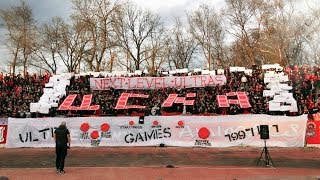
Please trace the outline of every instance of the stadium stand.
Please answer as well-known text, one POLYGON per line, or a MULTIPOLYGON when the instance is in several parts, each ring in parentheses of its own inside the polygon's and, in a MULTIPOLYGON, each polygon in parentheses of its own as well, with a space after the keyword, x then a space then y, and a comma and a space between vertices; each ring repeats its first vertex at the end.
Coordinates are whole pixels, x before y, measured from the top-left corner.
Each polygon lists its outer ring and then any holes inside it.
MULTIPOLYGON (((116 89, 102 90, 98 91, 90 89, 90 77, 109 77, 113 76, 128 77, 135 77, 148 76, 142 70, 135 73, 130 73, 122 72, 115 75, 111 73, 89 73, 76 75, 70 74, 52 75, 46 74, 42 75, 30 74, 23 76, 19 74, 15 76, 0 74, 0 117, 16 117, 21 118, 30 117, 63 116, 119 116, 172 115, 183 114, 202 115, 251 114, 300 115, 304 113, 316 113, 320 106, 320 98, 318 90, 320 87, 320 81, 319 76, 320 70, 318 66, 313 66, 305 65, 303 66, 289 66, 285 68, 279 68, 272 66, 266 66, 248 71, 240 68, 231 67, 223 70, 221 69, 213 71, 201 70, 195 70, 191 72, 184 70, 164 72, 159 72, 158 76, 190 76, 202 74, 225 74, 227 81, 225 85, 177 89, 171 88, 130 90, 116 89), (266 78, 271 74, 280 74, 289 78, 284 80, 286 85, 279 88, 288 90, 296 101, 297 111, 269 111, 271 105, 274 106, 278 103, 270 97, 275 95, 267 95, 271 90, 277 88, 270 83, 266 83, 266 78), (122 93, 141 94, 148 96, 148 98, 130 97, 127 103, 131 108, 126 109, 116 108, 118 100, 122 93), (168 107, 162 105, 170 95, 175 94, 178 99, 168 107), (237 92, 246 92, 247 98, 243 95, 235 94, 237 92), (178 97, 188 97, 185 99, 178 97), (66 98, 71 98, 68 102, 66 98), (130 105, 137 105, 134 107, 130 105)), ((281 106, 285 105, 289 100, 285 102, 280 102, 281 106)))

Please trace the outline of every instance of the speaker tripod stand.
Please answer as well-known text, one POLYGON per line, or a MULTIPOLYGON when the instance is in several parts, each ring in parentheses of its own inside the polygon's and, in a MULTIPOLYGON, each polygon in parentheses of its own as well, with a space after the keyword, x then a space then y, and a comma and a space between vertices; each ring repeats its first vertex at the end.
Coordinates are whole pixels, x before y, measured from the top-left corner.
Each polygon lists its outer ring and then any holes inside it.
POLYGON ((266 140, 264 138, 264 146, 258 161, 257 166, 259 165, 261 159, 262 160, 263 160, 265 164, 267 167, 272 166, 273 166, 273 162, 272 160, 266 144, 266 140))

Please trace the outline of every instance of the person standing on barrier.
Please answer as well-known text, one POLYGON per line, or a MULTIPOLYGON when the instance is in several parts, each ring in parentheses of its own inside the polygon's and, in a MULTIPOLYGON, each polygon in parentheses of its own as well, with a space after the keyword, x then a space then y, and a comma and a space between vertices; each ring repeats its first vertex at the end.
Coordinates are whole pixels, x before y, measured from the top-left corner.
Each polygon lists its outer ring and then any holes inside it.
POLYGON ((64 167, 65 158, 67 154, 67 149, 70 148, 71 139, 70 138, 70 133, 66 126, 66 122, 62 122, 59 127, 55 130, 54 134, 54 138, 56 145, 56 163, 57 173, 61 174, 65 174, 64 167))

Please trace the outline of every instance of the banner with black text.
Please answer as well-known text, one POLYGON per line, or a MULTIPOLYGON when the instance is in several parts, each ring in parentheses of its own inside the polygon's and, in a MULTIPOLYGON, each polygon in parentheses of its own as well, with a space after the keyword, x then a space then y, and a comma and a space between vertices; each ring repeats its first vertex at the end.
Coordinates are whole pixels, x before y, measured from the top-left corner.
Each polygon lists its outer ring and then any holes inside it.
POLYGON ((210 86, 223 85, 226 83, 226 77, 223 75, 197 75, 193 76, 183 76, 161 77, 119 77, 97 78, 90 78, 90 87, 94 90, 106 90, 111 88, 116 89, 148 89, 171 88, 175 88, 179 89, 183 88, 202 87, 210 86))
POLYGON ((256 146, 260 147, 264 144, 260 137, 259 125, 268 125, 269 129, 270 137, 267 141, 267 146, 288 147, 303 147, 305 140, 307 116, 305 115, 295 117, 281 116, 257 115, 231 115, 227 116, 146 116, 143 120, 138 117, 88 117, 84 118, 80 117, 74 118, 29 118, 21 119, 9 118, 8 125, 7 141, 5 147, 9 148, 22 147, 55 147, 53 136, 54 130, 59 126, 62 121, 66 122, 71 135, 71 146, 89 147, 104 146, 158 146, 161 144, 168 146, 193 147, 220 147, 243 146, 256 146))

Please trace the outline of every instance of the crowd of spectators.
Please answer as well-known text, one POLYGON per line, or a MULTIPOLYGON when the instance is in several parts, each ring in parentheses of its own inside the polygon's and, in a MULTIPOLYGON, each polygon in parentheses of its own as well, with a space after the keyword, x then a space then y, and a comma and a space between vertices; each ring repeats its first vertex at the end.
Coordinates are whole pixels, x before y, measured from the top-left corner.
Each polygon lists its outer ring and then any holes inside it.
POLYGON ((20 118, 27 117, 30 113, 29 106, 31 102, 37 102, 43 93, 43 89, 45 84, 49 80, 50 76, 49 74, 40 75, 32 74, 32 75, 27 73, 23 76, 20 74, 14 76, 6 74, 0 73, 0 117, 15 117, 20 118))
MULTIPOLYGON (((54 107, 50 112, 50 116, 62 115, 73 116, 85 116, 94 115, 101 116, 160 115, 174 115, 181 114, 204 115, 249 114, 275 114, 298 115, 315 112, 320 106, 320 97, 317 91, 320 87, 320 68, 317 66, 312 66, 289 66, 283 70, 289 77, 289 85, 293 87, 291 91, 297 102, 298 108, 298 112, 294 113, 286 112, 268 112, 268 102, 272 99, 268 97, 263 97, 263 90, 267 90, 263 77, 264 72, 260 69, 254 66, 252 74, 245 74, 242 72, 232 72, 225 70, 227 81, 226 85, 207 87, 179 89, 169 88, 153 90, 122 90, 114 89, 99 91, 93 91, 90 87, 90 75, 74 77, 70 78, 70 84, 66 89, 67 95, 72 94, 79 94, 73 104, 76 106, 81 104, 82 96, 86 94, 93 94, 92 105, 100 105, 100 111, 57 111, 54 107), (229 92, 234 92, 237 91, 246 91, 252 108, 241 109, 239 105, 231 105, 230 108, 219 108, 216 99, 216 95, 223 95, 229 92), (115 107, 118 99, 123 92, 143 94, 149 95, 149 99, 139 98, 130 98, 128 103, 147 106, 145 109, 116 110, 115 107), (193 106, 184 106, 181 104, 175 104, 171 107, 166 108, 162 108, 161 105, 169 95, 175 93, 184 98, 187 93, 196 93, 195 102, 193 106)), ((20 75, 12 76, 0 74, 0 117, 24 117, 28 116, 30 102, 37 102, 42 94, 44 85, 49 79, 49 75, 26 75, 23 77, 20 75)), ((40 114, 33 114, 32 117, 45 116, 40 114)), ((63 102, 64 98, 59 101, 59 105, 63 102)), ((179 76, 188 74, 175 74, 179 76)), ((142 76, 147 76, 143 73, 142 76)))

